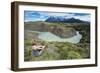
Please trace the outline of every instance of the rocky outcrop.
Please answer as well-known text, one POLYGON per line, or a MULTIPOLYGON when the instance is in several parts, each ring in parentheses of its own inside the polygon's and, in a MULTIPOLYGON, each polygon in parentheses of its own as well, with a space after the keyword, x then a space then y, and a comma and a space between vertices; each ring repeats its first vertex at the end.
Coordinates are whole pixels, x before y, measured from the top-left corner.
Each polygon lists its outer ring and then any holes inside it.
POLYGON ((55 26, 56 27, 51 26, 53 27, 49 29, 49 31, 58 36, 62 38, 68 38, 73 36, 76 35, 76 31, 72 28, 68 28, 55 26))

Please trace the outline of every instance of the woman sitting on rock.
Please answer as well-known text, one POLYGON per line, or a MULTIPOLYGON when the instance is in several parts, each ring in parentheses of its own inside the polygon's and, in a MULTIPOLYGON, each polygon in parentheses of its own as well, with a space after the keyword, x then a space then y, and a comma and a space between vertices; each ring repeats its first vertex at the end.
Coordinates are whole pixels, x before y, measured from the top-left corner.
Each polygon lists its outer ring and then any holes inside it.
POLYGON ((46 46, 40 44, 35 42, 35 40, 33 44, 32 42, 32 55, 34 56, 38 56, 42 54, 42 53, 46 47, 46 46))

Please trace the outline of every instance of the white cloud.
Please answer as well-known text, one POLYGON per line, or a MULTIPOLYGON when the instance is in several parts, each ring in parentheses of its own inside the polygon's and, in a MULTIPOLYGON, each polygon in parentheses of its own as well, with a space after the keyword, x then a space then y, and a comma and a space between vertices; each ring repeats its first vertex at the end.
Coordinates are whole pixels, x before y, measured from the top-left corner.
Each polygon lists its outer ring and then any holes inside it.
POLYGON ((60 12, 35 12, 29 11, 27 15, 26 16, 27 17, 29 17, 25 20, 28 21, 36 21, 34 20, 38 21, 42 20, 42 21, 46 20, 49 16, 59 16, 63 17, 67 19, 70 18, 74 18, 79 19, 85 21, 90 21, 90 15, 86 14, 87 15, 79 15, 81 14, 77 15, 79 14, 76 15, 75 13, 71 13, 65 12, 67 13, 63 12, 64 13, 60 12), (30 14, 30 18, 28 15, 28 14, 30 14))
POLYGON ((40 15, 43 16, 60 16, 66 18, 66 19, 74 17, 73 18, 79 19, 85 21, 90 21, 90 15, 76 15, 73 13, 50 13, 44 12, 40 12, 40 15))
POLYGON ((85 15, 83 16, 74 16, 74 18, 79 19, 85 21, 90 21, 90 15, 85 15))
POLYGON ((70 16, 74 14, 66 13, 62 13, 58 12, 60 13, 54 12, 49 13, 51 12, 47 13, 49 12, 40 12, 41 15, 50 16, 63 16, 61 17, 70 16))
POLYGON ((70 14, 64 17, 67 19, 70 18, 74 18, 79 19, 85 21, 90 21, 90 15, 80 15, 70 14))

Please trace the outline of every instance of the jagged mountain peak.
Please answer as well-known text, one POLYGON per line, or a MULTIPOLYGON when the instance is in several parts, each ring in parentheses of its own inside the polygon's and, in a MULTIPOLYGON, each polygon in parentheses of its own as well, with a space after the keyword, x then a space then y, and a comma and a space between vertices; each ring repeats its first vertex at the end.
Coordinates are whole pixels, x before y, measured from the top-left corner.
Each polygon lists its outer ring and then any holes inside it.
POLYGON ((60 22, 73 23, 85 23, 87 22, 79 19, 73 18, 75 17, 70 18, 66 18, 59 16, 52 16, 48 17, 45 21, 48 22, 60 22))

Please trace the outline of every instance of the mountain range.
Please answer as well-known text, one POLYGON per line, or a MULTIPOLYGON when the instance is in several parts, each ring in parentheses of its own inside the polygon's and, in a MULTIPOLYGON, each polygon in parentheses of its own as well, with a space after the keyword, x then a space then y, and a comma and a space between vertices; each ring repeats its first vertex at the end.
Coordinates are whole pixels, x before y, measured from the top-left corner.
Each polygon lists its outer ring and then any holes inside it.
POLYGON ((45 21, 46 22, 60 22, 73 23, 90 23, 88 21, 84 21, 79 19, 73 18, 69 18, 59 17, 52 16, 48 17, 45 21))

